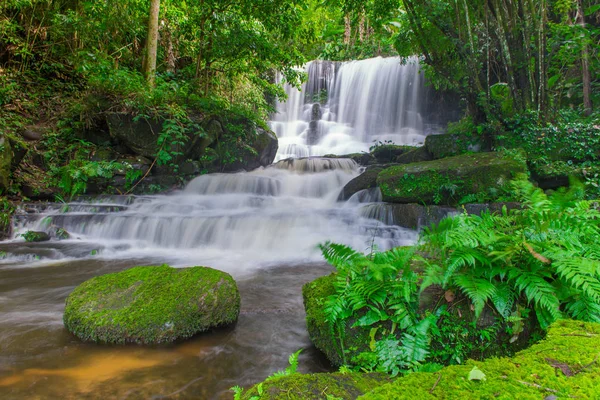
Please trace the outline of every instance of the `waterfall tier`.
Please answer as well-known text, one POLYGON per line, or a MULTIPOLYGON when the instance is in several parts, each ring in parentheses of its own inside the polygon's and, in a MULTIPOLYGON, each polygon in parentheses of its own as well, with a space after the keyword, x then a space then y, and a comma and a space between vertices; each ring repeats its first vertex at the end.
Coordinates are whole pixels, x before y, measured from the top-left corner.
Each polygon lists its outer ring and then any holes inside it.
POLYGON ((341 155, 368 151, 373 144, 390 142, 407 145, 421 145, 425 136, 423 115, 424 101, 424 80, 416 58, 402 64, 399 58, 379 58, 339 63, 323 61, 312 61, 305 66, 308 78, 299 90, 285 83, 288 101, 277 103, 277 112, 270 123, 279 140, 279 149, 276 160, 299 157, 320 156, 330 154, 341 155))

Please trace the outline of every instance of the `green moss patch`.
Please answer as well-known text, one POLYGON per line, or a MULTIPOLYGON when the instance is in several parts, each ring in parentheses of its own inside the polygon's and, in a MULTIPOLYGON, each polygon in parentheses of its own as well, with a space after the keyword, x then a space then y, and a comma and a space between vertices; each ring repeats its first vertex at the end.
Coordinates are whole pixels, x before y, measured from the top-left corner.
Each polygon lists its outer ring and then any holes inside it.
POLYGON ((485 149, 484 143, 481 135, 475 134, 471 135, 467 134, 444 134, 440 135, 428 135, 425 141, 425 146, 434 159, 438 159, 461 155, 467 153, 474 153, 479 152, 485 149))
POLYGON ((414 373, 382 386, 359 398, 364 400, 411 399, 525 399, 538 400, 553 396, 558 399, 569 398, 595 399, 600 398, 600 324, 586 323, 564 320, 551 325, 546 339, 517 354, 512 358, 493 358, 482 362, 470 361, 464 365, 446 367, 435 373, 414 373), (482 378, 477 369, 485 375, 485 379, 472 379, 477 377, 482 378))
POLYGON ((482 153, 457 156, 426 162, 421 162, 390 167, 381 172, 378 176, 377 181, 382 193, 384 201, 399 203, 448 204, 456 204, 464 201, 468 195, 474 198, 469 202, 484 201, 492 201, 499 197, 508 182, 518 174, 527 172, 526 162, 509 157, 503 153, 482 153))
POLYGON ((103 343, 127 343, 150 344, 167 343, 190 337, 200 332, 236 321, 240 311, 240 298, 236 283, 229 274, 206 267, 195 267, 178 269, 163 265, 157 266, 136 267, 122 272, 95 277, 80 285, 68 296, 63 319, 67 329, 82 340, 103 343))
POLYGON ((364 374, 360 373, 320 373, 316 374, 294 374, 286 376, 269 378, 264 382, 253 387, 241 397, 248 400, 256 396, 262 400, 273 400, 277 399, 296 400, 346 399, 355 399, 359 396, 387 383, 391 382, 391 378, 385 374, 371 373, 364 374))

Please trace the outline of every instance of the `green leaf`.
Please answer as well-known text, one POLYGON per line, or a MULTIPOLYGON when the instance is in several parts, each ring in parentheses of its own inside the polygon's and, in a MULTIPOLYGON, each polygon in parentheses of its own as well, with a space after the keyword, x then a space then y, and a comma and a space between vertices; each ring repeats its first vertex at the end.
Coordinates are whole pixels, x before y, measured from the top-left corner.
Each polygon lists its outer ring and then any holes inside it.
POLYGON ((485 381, 486 379, 486 375, 476 366, 474 366, 472 370, 469 372, 468 379, 471 381, 485 381))

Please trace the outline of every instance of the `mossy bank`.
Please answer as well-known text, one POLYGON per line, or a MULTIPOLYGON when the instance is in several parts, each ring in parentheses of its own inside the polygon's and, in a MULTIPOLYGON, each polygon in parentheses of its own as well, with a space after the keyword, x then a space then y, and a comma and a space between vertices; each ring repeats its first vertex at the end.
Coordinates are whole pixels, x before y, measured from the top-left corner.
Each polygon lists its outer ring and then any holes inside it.
POLYGON ((206 267, 195 267, 178 269, 163 265, 155 266, 136 267, 125 271, 95 277, 78 286, 67 298, 64 316, 64 323, 68 330, 82 340, 103 343, 125 343, 152 344, 167 343, 186 338, 211 328, 232 323, 237 320, 240 308, 240 296, 236 283, 229 274, 206 267))

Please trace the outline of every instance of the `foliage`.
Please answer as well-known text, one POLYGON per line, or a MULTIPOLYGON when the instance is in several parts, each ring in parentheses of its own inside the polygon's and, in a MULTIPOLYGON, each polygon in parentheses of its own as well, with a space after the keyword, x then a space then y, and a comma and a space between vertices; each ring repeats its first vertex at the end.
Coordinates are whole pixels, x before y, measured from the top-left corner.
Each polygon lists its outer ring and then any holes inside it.
POLYGON ((422 242, 438 262, 430 262, 422 287, 435 284, 464 293, 471 301, 478 317, 486 305, 492 304, 496 312, 505 318, 509 317, 517 304, 523 304, 533 309, 541 326, 546 329, 553 321, 565 316, 586 321, 600 321, 600 249, 595 239, 599 232, 599 213, 589 201, 581 200, 584 191, 581 185, 575 185, 568 191, 560 191, 550 196, 523 179, 512 182, 514 192, 522 199, 524 209, 505 210, 499 215, 484 212, 481 216, 465 214, 444 220, 437 226, 426 230, 422 242))
MULTIPOLYGON (((335 294, 328 297, 324 305, 324 311, 333 330, 339 332, 338 339, 342 338, 340 331, 347 320, 352 319, 354 327, 371 327, 371 352, 361 354, 354 361, 361 368, 371 371, 384 371, 396 375, 402 372, 416 368, 429 354, 429 330, 438 317, 432 314, 422 317, 419 312, 418 276, 411 266, 411 261, 414 256, 414 248, 398 248, 383 252, 375 252, 367 256, 341 244, 326 243, 320 246, 325 259, 337 269, 337 276, 334 284, 335 294), (381 340, 375 340, 376 333, 380 334, 381 340), (400 335, 399 340, 396 334, 397 328, 400 335)), ((342 350, 345 345, 341 343, 342 350)))

